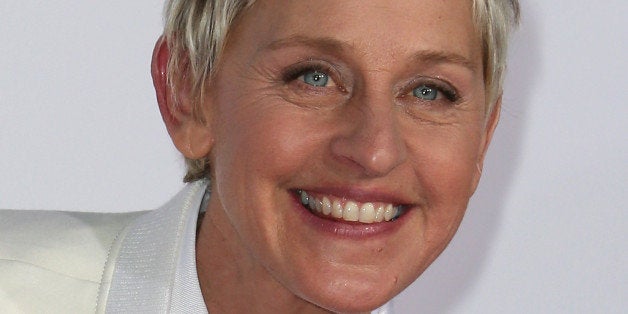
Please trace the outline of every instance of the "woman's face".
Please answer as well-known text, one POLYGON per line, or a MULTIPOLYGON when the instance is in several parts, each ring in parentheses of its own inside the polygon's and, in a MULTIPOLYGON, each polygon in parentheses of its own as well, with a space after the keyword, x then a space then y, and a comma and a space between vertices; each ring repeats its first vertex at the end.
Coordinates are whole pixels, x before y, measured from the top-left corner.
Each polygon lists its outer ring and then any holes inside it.
POLYGON ((239 248, 284 288, 299 297, 328 309, 342 311, 367 310, 381 305, 414 281, 445 247, 455 232, 479 178, 479 167, 497 115, 486 115, 481 43, 473 27, 471 1, 410 0, 404 1, 361 1, 355 0, 287 1, 257 1, 232 30, 218 73, 209 90, 210 99, 204 104, 215 142, 211 150, 213 195, 208 209, 218 211, 226 217, 219 227, 236 231, 239 248))

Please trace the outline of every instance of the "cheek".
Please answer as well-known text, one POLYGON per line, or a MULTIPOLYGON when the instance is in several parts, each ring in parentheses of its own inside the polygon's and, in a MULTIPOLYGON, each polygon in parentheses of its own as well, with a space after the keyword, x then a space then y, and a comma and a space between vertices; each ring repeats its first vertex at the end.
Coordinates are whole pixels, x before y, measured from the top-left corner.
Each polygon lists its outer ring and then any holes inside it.
POLYGON ((476 166, 481 136, 481 127, 453 127, 446 131, 442 130, 437 131, 425 130, 416 135, 418 139, 415 145, 411 145, 415 175, 419 181, 420 190, 425 202, 425 208, 424 215, 430 231, 433 235, 448 236, 453 233, 463 216, 469 199, 474 189, 474 180, 477 171, 476 166))
POLYGON ((299 134, 299 119, 290 119, 291 113, 276 106, 269 100, 260 100, 256 102, 230 102, 231 106, 221 108, 215 144, 211 157, 215 188, 214 196, 220 198, 222 206, 231 224, 246 244, 249 250, 257 256, 268 255, 281 251, 277 231, 285 218, 275 210, 288 200, 285 188, 295 188, 288 185, 293 176, 304 168, 304 162, 309 154, 307 137, 299 134))
MULTIPOLYGON (((287 190, 297 188, 294 184, 300 177, 305 176, 312 163, 312 155, 316 153, 312 138, 307 136, 309 129, 306 116, 272 97, 258 99, 254 102, 237 102, 246 98, 242 98, 231 102, 222 102, 231 106, 224 106, 220 112, 218 132, 211 158, 216 196, 220 198, 231 223, 247 241, 260 245, 271 246, 279 242, 276 232, 286 219, 277 208, 281 208, 291 200, 287 190)), ((266 251, 279 251, 276 247, 266 251)))
POLYGON ((230 168, 233 172, 246 174, 251 179, 254 173, 258 178, 254 180, 267 179, 281 182, 293 173, 304 166, 303 162, 311 155, 311 139, 304 134, 301 119, 297 116, 283 110, 273 110, 266 105, 266 108, 243 110, 236 111, 224 117, 224 121, 228 121, 221 137, 224 141, 217 140, 216 151, 220 153, 216 157, 217 166, 224 164, 230 164, 230 168))
POLYGON ((418 156, 417 166, 417 174, 425 187, 429 187, 431 194, 443 197, 450 197, 464 199, 470 198, 472 183, 475 172, 480 150, 483 129, 480 122, 469 123, 425 129, 416 133, 417 141, 412 147, 413 155, 418 156))

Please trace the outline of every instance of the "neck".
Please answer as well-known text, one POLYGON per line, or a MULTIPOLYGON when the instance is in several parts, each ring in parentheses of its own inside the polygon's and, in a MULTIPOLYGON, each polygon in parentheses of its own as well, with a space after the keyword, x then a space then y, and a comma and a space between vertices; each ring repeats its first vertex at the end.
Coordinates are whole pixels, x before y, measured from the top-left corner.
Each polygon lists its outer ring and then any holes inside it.
POLYGON ((213 198, 199 228, 196 246, 196 258, 198 275, 202 294, 209 313, 249 313, 253 311, 257 313, 330 313, 325 310, 296 296, 277 281, 247 248, 240 239, 222 208, 213 198))

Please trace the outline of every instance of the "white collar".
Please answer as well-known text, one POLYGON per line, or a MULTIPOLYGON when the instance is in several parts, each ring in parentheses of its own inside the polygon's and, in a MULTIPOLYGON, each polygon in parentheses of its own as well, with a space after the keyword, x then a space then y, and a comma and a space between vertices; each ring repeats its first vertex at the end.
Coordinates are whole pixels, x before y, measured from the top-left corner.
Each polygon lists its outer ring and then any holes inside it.
POLYGON ((114 262, 110 289, 107 296, 106 312, 131 313, 141 312, 152 313, 207 313, 201 292, 196 270, 195 255, 195 244, 196 224, 202 197, 207 185, 207 181, 199 181, 188 185, 164 206, 139 217, 121 235, 122 239, 111 255, 118 256, 114 262))
MULTIPOLYGON (((204 210, 209 196, 207 189, 208 181, 202 180, 188 185, 164 206, 139 217, 121 234, 119 244, 110 252, 110 256, 119 256, 108 268, 112 271, 111 278, 110 288, 104 297, 107 302, 107 312, 128 313, 142 312, 151 313, 208 313, 202 296, 196 268, 195 250, 197 221, 199 210, 204 210)), ((371 313, 375 314, 392 314, 390 302, 371 313)))

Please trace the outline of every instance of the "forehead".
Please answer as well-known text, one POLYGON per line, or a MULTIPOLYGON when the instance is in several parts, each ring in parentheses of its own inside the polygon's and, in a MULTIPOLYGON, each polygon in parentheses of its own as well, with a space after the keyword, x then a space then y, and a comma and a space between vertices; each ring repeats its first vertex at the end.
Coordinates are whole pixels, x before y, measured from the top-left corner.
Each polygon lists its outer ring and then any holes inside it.
POLYGON ((472 2, 467 0, 404 0, 400 1, 380 0, 330 0, 308 1, 274 0, 259 0, 241 17, 236 36, 241 43, 248 43, 250 48, 258 49, 294 38, 302 39, 313 38, 333 39, 327 43, 339 43, 375 58, 396 59, 414 54, 418 51, 444 52, 461 56, 469 60, 481 62, 481 43, 473 23, 472 2))

